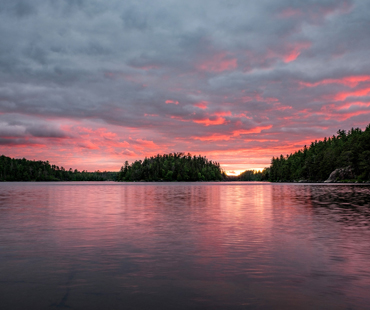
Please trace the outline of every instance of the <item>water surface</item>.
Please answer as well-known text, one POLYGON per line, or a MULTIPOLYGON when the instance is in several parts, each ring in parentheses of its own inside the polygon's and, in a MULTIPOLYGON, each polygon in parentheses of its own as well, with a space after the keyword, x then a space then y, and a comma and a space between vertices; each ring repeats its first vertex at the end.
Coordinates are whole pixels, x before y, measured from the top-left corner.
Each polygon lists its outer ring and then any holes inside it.
POLYGON ((59 182, 55 183, 0 183, 0 289, 1 309, 239 309, 367 309, 370 302, 370 186, 360 185, 239 183, 165 183, 59 182))

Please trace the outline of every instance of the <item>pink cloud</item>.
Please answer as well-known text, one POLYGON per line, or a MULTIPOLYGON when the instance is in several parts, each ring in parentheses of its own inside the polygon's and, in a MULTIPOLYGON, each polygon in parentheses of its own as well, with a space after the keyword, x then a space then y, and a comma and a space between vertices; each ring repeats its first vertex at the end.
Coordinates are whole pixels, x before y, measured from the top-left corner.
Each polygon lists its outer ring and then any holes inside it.
POLYGON ((295 18, 306 19, 312 23, 317 24, 321 22, 328 16, 334 14, 345 14, 350 12, 352 8, 352 5, 350 1, 337 1, 336 3, 324 4, 315 4, 317 3, 311 4, 307 3, 301 8, 297 8, 289 7, 282 10, 276 16, 283 19, 291 18, 295 18))
POLYGON ((226 119, 222 116, 231 116, 231 112, 229 111, 219 111, 201 119, 194 119, 193 122, 195 123, 202 124, 206 126, 215 125, 221 125, 225 123, 226 121, 226 119))
POLYGON ((280 111, 290 110, 293 108, 290 106, 279 106, 274 109, 280 111))
POLYGON ((370 92, 370 87, 367 87, 353 91, 341 92, 337 94, 334 95, 334 100, 338 101, 342 101, 349 97, 360 97, 368 95, 370 92))
POLYGON ((233 114, 229 111, 221 111, 219 112, 215 112, 214 115, 219 116, 230 116, 233 114))
POLYGON ((128 149, 124 149, 126 150, 123 150, 121 154, 124 155, 132 157, 136 156, 138 155, 134 152, 128 149))
MULTIPOLYGON (((253 72, 253 68, 273 68, 276 63, 281 60, 285 63, 289 63, 297 59, 301 53, 311 47, 312 43, 307 41, 287 42, 286 43, 285 38, 281 38, 281 40, 276 44, 270 46, 264 51, 266 52, 258 53, 251 51, 244 51, 245 55, 244 63, 241 59, 240 65, 245 71, 249 72, 253 72)), ((244 98, 248 101, 248 95, 244 98)))
POLYGON ((156 144, 152 141, 143 139, 132 139, 130 136, 129 141, 130 139, 130 144, 132 145, 134 149, 138 150, 159 149, 162 147, 156 144))
POLYGON ((268 125, 266 126, 260 126, 249 129, 241 129, 232 131, 231 134, 226 135, 224 134, 213 134, 209 136, 195 137, 193 138, 202 141, 214 141, 229 140, 236 137, 243 135, 253 134, 260 133, 264 130, 272 129, 272 125, 268 125))
POLYGON ((370 107, 370 102, 350 102, 339 106, 333 106, 333 108, 339 111, 342 110, 349 109, 355 107, 370 107))
POLYGON ((295 16, 302 16, 303 14, 301 10, 299 9, 289 7, 281 11, 278 15, 281 18, 289 18, 295 16))
POLYGON ((173 104, 177 105, 180 103, 178 101, 172 100, 166 100, 165 103, 168 104, 173 104))
POLYGON ((197 69, 201 71, 214 72, 221 72, 229 70, 232 70, 237 68, 237 60, 236 58, 232 58, 227 55, 227 53, 220 53, 215 55, 210 59, 205 61, 200 64, 197 65, 197 69))
POLYGON ((370 102, 349 102, 342 104, 329 104, 322 107, 320 112, 315 112, 319 115, 323 115, 325 120, 336 119, 342 121, 344 121, 356 116, 362 115, 366 115, 370 113, 369 106, 370 108, 370 102))
POLYGON ((313 83, 304 82, 300 82, 301 85, 308 87, 315 87, 320 85, 335 84, 342 84, 350 87, 354 87, 358 85, 360 82, 369 81, 370 81, 370 76, 366 75, 363 75, 359 76, 350 76, 337 79, 324 79, 324 80, 313 83))
POLYGON ((206 101, 201 101, 199 102, 194 104, 194 106, 195 106, 201 109, 207 109, 207 107, 209 103, 206 101))
POLYGON ((181 116, 177 116, 173 115, 169 117, 172 119, 177 120, 184 122, 189 122, 190 120, 182 118, 181 116))
POLYGON ((287 52, 283 55, 283 59, 285 63, 288 63, 293 61, 297 59, 297 58, 301 53, 304 49, 308 49, 311 45, 311 43, 309 42, 299 42, 301 43, 290 44, 286 46, 287 52))
POLYGON ((224 118, 220 117, 215 117, 217 118, 207 118, 195 120, 192 121, 195 123, 202 124, 206 126, 215 125, 219 125, 224 124, 226 120, 224 118))
POLYGON ((246 130, 237 130, 233 131, 233 136, 238 136, 246 134, 259 133, 260 133, 264 130, 267 130, 272 128, 272 125, 269 125, 265 126, 261 126, 246 130))
POLYGON ((370 111, 365 111, 361 110, 363 111, 350 112, 344 113, 340 113, 334 114, 329 117, 325 118, 328 120, 334 117, 340 121, 348 120, 349 119, 353 117, 361 115, 365 115, 370 114, 370 111))
POLYGON ((77 146, 91 150, 99 150, 100 148, 100 146, 99 145, 94 143, 91 141, 82 141, 77 143, 77 146))
POLYGON ((214 135, 198 137, 193 137, 194 139, 202 141, 225 141, 230 139, 231 137, 232 136, 228 135, 212 134, 214 135))

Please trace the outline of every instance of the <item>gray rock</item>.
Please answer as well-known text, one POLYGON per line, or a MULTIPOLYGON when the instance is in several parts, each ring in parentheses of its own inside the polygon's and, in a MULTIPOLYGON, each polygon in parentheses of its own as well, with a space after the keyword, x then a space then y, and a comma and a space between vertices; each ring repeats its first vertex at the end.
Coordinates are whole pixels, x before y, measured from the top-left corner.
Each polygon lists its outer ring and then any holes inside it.
POLYGON ((334 183, 341 180, 350 179, 354 179, 355 177, 353 170, 350 166, 343 168, 339 168, 333 171, 330 175, 328 179, 323 182, 325 183, 334 183))

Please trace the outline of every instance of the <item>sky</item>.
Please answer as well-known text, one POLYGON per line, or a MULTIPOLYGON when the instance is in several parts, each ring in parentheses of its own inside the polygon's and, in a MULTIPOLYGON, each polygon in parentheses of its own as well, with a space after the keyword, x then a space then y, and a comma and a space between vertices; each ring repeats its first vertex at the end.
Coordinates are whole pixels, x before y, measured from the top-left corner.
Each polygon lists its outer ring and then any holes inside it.
POLYGON ((365 128, 370 122, 370 0, 261 0, 257 1, 177 0, 136 1, 108 0, 0 0, 0 153, 10 157, 44 160, 67 169, 118 171, 126 160, 132 162, 152 155, 179 152, 201 155, 218 162, 227 173, 236 174, 247 169, 259 169, 270 165, 272 157, 289 154, 316 140, 333 135, 340 129, 365 128))

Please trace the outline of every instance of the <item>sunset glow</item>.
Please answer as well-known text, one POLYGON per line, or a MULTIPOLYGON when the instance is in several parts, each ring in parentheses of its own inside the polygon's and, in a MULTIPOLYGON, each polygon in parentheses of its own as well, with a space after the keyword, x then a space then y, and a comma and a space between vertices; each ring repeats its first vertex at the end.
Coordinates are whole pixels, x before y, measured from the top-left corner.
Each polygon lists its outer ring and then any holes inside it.
POLYGON ((219 1, 185 2, 174 3, 166 0, 151 2, 118 1, 110 0, 103 2, 93 1, 51 3, 47 1, 21 2, 8 5, 0 11, 0 32, 2 39, 0 50, 0 153, 12 157, 46 161, 69 169, 118 171, 126 160, 130 162, 158 154, 182 152, 205 156, 209 159, 220 162, 222 168, 230 174, 238 174, 247 169, 261 169, 269 165, 273 156, 287 155, 314 141, 336 134, 338 129, 365 128, 370 122, 370 40, 368 33, 370 3, 361 0, 291 1, 242 2, 231 5, 219 1))

